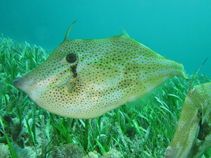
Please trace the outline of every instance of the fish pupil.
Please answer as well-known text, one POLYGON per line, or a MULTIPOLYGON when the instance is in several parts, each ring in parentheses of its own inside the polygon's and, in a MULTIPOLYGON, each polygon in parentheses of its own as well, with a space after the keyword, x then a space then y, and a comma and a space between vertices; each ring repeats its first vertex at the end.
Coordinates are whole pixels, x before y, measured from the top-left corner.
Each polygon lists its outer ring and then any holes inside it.
POLYGON ((69 54, 66 56, 66 60, 70 63, 72 63, 76 61, 76 55, 74 54, 69 54))

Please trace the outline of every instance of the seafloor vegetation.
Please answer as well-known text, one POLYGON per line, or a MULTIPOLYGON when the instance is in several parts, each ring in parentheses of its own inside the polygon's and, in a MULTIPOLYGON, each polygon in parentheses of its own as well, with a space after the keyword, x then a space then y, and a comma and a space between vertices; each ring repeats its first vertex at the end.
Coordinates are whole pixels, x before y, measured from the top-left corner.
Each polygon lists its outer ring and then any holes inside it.
MULTIPOLYGON (((25 73, 41 64, 47 57, 49 53, 44 50, 40 47, 35 46, 31 47, 28 43, 22 44, 14 42, 8 38, 1 37, 0 40, 0 121, 0 158, 9 157, 33 158, 34 157, 65 158, 69 157, 74 158, 97 158, 97 156, 103 158, 118 158, 123 157, 127 158, 134 157, 140 158, 151 157, 163 157, 166 147, 169 145, 175 131, 178 120, 184 99, 188 90, 190 82, 180 78, 175 77, 165 83, 159 88, 147 96, 133 103, 127 104, 107 113, 100 117, 86 121, 84 120, 61 117, 50 113, 40 108, 23 92, 15 88, 12 83, 16 76, 25 73), (85 127, 86 123, 89 123, 89 131, 85 127)), ((211 77, 201 74, 195 79, 194 85, 211 81, 211 77)), ((211 149, 204 154, 204 157, 211 157, 211 149)), ((193 74, 188 77, 192 78, 193 74)))

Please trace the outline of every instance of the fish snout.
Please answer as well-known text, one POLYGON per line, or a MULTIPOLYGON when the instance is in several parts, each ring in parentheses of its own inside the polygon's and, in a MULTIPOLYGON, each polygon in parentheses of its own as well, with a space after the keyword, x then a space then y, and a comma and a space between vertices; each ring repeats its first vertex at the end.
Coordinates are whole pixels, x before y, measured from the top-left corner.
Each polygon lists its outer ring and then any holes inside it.
POLYGON ((166 150, 165 154, 165 158, 174 158, 175 156, 175 151, 174 150, 170 145, 166 150))
POLYGON ((24 92, 28 93, 30 89, 30 83, 32 83, 32 79, 31 79, 27 76, 17 76, 15 80, 13 82, 13 86, 14 86, 19 89, 23 90, 24 92))
POLYGON ((23 77, 19 76, 17 76, 13 82, 13 86, 14 86, 19 89, 21 88, 24 82, 23 79, 24 81, 23 77))

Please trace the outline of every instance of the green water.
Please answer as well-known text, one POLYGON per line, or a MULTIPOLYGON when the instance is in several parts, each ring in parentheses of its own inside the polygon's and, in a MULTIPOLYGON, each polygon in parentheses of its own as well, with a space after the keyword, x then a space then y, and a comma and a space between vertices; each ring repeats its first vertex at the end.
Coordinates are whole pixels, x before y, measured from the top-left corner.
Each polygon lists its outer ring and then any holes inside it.
MULTIPOLYGON (((69 38, 73 39, 78 38, 86 39, 95 38, 103 38, 119 34, 121 27, 125 28, 129 35, 133 38, 149 47, 167 58, 175 60, 184 64, 186 70, 190 73, 196 71, 207 56, 211 56, 211 19, 211 1, 205 0, 174 0, 170 1, 160 0, 112 0, 79 0, 75 1, 71 0, 55 1, 48 0, 44 1, 39 0, 33 1, 28 1, 24 0, 14 1, 0 1, 0 16, 1 22, 0 27, 0 31, 4 36, 12 38, 17 41, 27 42, 41 46, 45 49, 53 50, 56 46, 62 42, 67 29, 74 20, 79 19, 71 31, 69 38)), ((207 75, 211 75, 211 59, 209 59, 201 72, 205 72, 207 75)))

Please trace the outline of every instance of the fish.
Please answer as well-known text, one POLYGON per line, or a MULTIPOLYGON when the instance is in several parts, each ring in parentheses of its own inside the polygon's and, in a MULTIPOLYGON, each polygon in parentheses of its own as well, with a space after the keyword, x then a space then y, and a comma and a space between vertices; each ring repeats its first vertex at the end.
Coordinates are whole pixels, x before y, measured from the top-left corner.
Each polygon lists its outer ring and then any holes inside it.
POLYGON ((198 85, 191 88, 186 97, 183 106, 178 123, 174 136, 171 142, 169 147, 166 150, 166 158, 188 158, 186 157, 194 158, 198 158, 202 156, 211 145, 211 89, 211 82, 210 82, 198 85))
MULTIPOLYGON (((200 158, 207 150, 211 145, 211 89, 211 82, 200 84, 193 87, 192 85, 197 74, 201 68, 200 68, 194 77, 192 81, 186 96, 183 106, 175 133, 169 147, 167 147, 165 154, 165 158, 200 158)), ((207 59, 204 62, 201 67, 203 66, 207 59)))
POLYGON ((163 83, 174 76, 178 76, 187 79, 186 73, 182 64, 165 58, 144 45, 129 37, 129 35, 124 31, 119 35, 102 39, 77 39, 69 40, 68 37, 70 30, 75 22, 74 21, 68 29, 63 42, 57 47, 41 65, 29 72, 21 76, 18 76, 13 82, 14 86, 28 94, 31 99, 40 107, 52 113, 66 117, 81 119, 88 119, 100 116, 128 102, 132 102, 146 95, 163 83))

